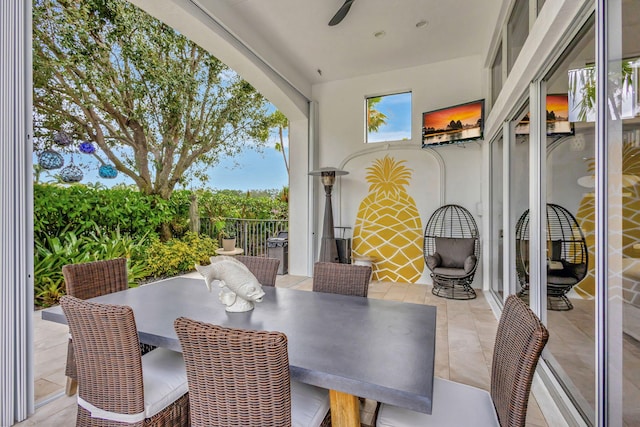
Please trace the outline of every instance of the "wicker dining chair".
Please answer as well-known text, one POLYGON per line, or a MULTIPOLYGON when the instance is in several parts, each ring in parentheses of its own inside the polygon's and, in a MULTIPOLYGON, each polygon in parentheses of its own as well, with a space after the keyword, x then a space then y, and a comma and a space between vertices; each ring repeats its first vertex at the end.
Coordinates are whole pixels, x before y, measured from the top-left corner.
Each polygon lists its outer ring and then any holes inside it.
MULTIPOLYGON (((323 262, 317 262, 314 266, 314 273, 312 289, 315 292, 321 292, 366 297, 368 296, 368 291, 372 270, 371 266, 339 263, 323 262)), ((366 405, 366 399, 359 397, 360 406, 366 405)), ((375 408, 374 412, 376 414, 380 403, 374 402, 375 408)))
POLYGON ((256 278, 261 285, 266 286, 275 286, 277 273, 279 267, 280 261, 279 259, 273 258, 253 256, 247 256, 238 255, 235 258, 247 266, 247 267, 256 278))
POLYGON ((76 427, 155 426, 189 426, 188 382, 182 354, 161 347, 141 357, 138 335, 133 311, 130 307, 95 303, 68 296, 62 296, 61 304, 74 340, 74 351, 77 363, 78 385, 78 397, 76 427))
POLYGON ((290 380, 287 337, 282 332, 256 331, 221 327, 181 317, 173 323, 182 348, 188 377, 191 421, 193 427, 268 426, 325 426, 329 419, 329 395, 328 390, 290 380))
POLYGON ((316 292, 322 292, 356 296, 367 297, 372 270, 370 266, 324 262, 317 262, 314 267, 314 272, 312 289, 316 292))
POLYGON ((378 414, 377 427, 439 426, 479 426, 524 427, 531 385, 539 357, 549 337, 548 331, 528 306, 515 295, 511 295, 507 299, 499 322, 493 355, 490 392, 466 385, 434 377, 432 415, 425 414, 386 404, 382 404, 378 414))
MULTIPOLYGON (((128 278, 126 258, 113 259, 66 265, 62 267, 62 272, 66 286, 66 294, 83 300, 128 289, 128 278)), ((75 394, 77 387, 77 372, 72 340, 69 338, 65 373, 67 380, 65 391, 67 395, 75 394)), ((140 344, 142 355, 156 347, 145 344, 140 344)))

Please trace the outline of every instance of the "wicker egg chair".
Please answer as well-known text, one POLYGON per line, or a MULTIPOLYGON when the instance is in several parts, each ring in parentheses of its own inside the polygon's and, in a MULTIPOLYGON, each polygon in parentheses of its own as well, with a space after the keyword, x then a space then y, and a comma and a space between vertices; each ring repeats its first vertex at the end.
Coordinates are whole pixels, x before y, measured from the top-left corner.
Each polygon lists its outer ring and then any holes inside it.
POLYGON ((472 299, 477 296, 471 285, 479 262, 480 246, 478 227, 471 213, 462 206, 450 204, 438 208, 431 216, 425 228, 424 237, 424 254, 426 265, 430 269, 433 282, 432 293, 437 296, 453 299, 472 299))
MULTIPOLYGON (((588 267, 588 250, 585 237, 575 217, 565 208, 559 205, 549 203, 547 207, 546 246, 547 257, 547 309, 563 311, 571 310, 573 306, 566 294, 587 275, 588 267)), ((517 294, 522 298, 527 299, 529 290, 529 210, 526 210, 519 219, 516 225, 516 269, 521 289, 517 294)))

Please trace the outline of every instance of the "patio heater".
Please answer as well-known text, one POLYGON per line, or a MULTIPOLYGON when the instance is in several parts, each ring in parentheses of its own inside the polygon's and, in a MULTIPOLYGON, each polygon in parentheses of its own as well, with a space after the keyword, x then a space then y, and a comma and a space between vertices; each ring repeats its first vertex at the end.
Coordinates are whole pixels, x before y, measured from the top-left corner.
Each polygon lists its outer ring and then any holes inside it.
POLYGON ((334 232, 333 217, 331 197, 332 188, 335 182, 336 176, 346 175, 349 172, 331 167, 325 167, 308 173, 312 176, 320 176, 325 189, 325 207, 324 214, 322 238, 319 259, 320 262, 339 262, 338 250, 334 232))

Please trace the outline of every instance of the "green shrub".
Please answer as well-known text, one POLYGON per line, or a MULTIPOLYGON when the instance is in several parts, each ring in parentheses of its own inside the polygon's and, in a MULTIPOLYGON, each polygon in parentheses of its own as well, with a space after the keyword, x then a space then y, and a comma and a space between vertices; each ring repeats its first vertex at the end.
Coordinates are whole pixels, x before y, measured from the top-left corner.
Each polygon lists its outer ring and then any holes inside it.
POLYGON ((209 218, 280 219, 288 218, 288 203, 279 199, 276 193, 263 192, 257 197, 248 192, 225 190, 214 192, 207 190, 199 190, 194 192, 187 190, 175 190, 169 200, 154 196, 146 195, 130 188, 96 189, 82 185, 75 185, 66 187, 44 184, 34 184, 34 237, 42 242, 48 236, 60 236, 65 232, 72 231, 78 236, 98 230, 108 233, 118 230, 124 235, 129 235, 133 238, 146 236, 150 238, 159 235, 162 224, 169 224, 174 236, 181 236, 188 230, 190 198, 194 193, 198 196, 199 216, 209 218))
POLYGON ((64 231, 73 231, 79 236, 98 229, 105 233, 117 230, 126 235, 135 236, 151 236, 159 234, 162 223, 177 224, 181 229, 188 218, 189 203, 183 194, 178 194, 174 200, 165 200, 157 196, 149 196, 130 189, 114 189, 98 190, 82 185, 63 187, 52 185, 34 184, 34 234, 37 239, 43 240, 48 236, 59 236, 64 231))
MULTIPOLYGON (((287 219, 289 205, 277 197, 277 191, 249 192, 226 190, 214 192, 207 190, 175 190, 169 200, 143 194, 132 188, 98 189, 79 184, 68 187, 34 183, 34 268, 34 292, 36 304, 46 306, 57 303, 65 288, 61 270, 63 265, 121 257, 127 257, 130 287, 154 277, 170 276, 193 270, 195 263, 206 264, 217 248, 217 241, 186 232, 189 225, 189 210, 192 193, 197 195, 200 217, 215 218, 213 235, 217 238, 225 223, 223 218, 272 219, 287 219), (163 224, 169 224, 174 236, 184 236, 162 243, 157 240, 163 224)), ((266 236, 259 236, 261 242, 266 236)))
POLYGON ((58 237, 48 237, 42 241, 36 241, 34 251, 34 282, 35 302, 37 305, 48 306, 56 303, 60 296, 62 296, 65 292, 64 280, 62 274, 62 267, 67 264, 76 263, 87 262, 95 259, 90 249, 84 245, 82 239, 78 239, 74 232, 63 233, 62 239, 58 237))
POLYGON ((34 254, 34 295, 36 305, 49 306, 57 303, 60 297, 67 292, 62 273, 62 267, 67 264, 72 264, 123 257, 128 258, 128 272, 129 286, 136 286, 150 274, 144 259, 146 239, 134 239, 129 236, 120 234, 119 229, 111 233, 103 233, 99 231, 95 231, 86 236, 78 238, 74 231, 62 232, 61 237, 48 237, 41 241, 36 240, 34 254))
POLYGON ((252 196, 250 192, 246 193, 232 190, 223 190, 215 193, 208 191, 201 191, 197 192, 200 216, 210 218, 232 218, 255 219, 288 219, 288 203, 278 198, 277 195, 262 195, 258 197, 252 196))
POLYGON ((146 264, 152 277, 158 277, 173 276, 194 270, 196 263, 204 265, 210 263, 209 258, 214 255, 218 246, 217 242, 206 236, 201 236, 192 232, 187 232, 182 239, 176 238, 171 239, 166 242, 162 242, 156 239, 152 242, 147 251, 146 264))

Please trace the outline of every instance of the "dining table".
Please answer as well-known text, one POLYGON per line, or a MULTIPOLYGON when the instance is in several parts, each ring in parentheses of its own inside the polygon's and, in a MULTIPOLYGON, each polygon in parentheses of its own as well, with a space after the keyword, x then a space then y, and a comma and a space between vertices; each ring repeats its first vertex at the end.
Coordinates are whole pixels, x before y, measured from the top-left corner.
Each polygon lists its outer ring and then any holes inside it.
MULTIPOLYGON (((292 289, 264 286, 265 297, 252 310, 245 312, 226 312, 216 293, 208 290, 203 279, 176 277, 93 298, 94 302, 128 306, 133 309, 140 341, 147 344, 182 351, 174 327, 174 320, 180 316, 226 327, 284 332, 287 336, 291 379, 325 388, 330 391, 331 416, 333 427, 360 426, 359 396, 429 414, 432 408, 436 323, 436 307, 426 305, 292 289)), ((66 324, 66 319, 60 305, 42 310, 42 319, 66 324)))

